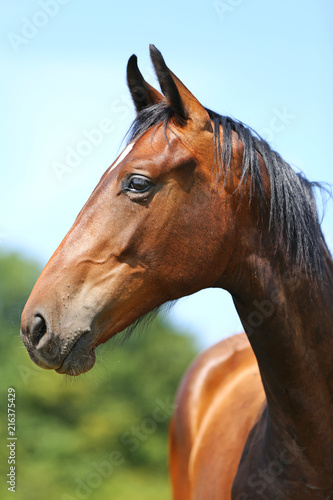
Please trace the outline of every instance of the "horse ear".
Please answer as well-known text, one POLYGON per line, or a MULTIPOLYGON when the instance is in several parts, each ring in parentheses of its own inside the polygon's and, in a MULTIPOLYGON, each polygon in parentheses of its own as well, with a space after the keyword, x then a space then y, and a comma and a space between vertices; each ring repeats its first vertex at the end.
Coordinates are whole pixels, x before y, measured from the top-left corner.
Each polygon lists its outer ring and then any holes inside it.
POLYGON ((187 88, 171 70, 167 66, 162 55, 154 45, 150 45, 150 54, 161 89, 169 104, 174 110, 176 122, 181 125, 191 119, 193 126, 202 129, 212 130, 210 119, 207 111, 187 88))
POLYGON ((129 60, 127 66, 127 83, 134 103, 136 108, 137 112, 140 112, 144 107, 166 100, 155 88, 145 81, 138 67, 137 62, 137 57, 134 55, 132 55, 129 60))

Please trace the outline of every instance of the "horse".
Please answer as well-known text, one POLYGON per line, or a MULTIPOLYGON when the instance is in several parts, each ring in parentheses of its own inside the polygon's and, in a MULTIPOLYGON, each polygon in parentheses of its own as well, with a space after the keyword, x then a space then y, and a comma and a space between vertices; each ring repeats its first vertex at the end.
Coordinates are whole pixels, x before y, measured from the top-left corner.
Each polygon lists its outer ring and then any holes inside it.
POLYGON ((200 356, 183 379, 177 397, 177 406, 170 425, 170 467, 174 500, 236 500, 259 499, 280 500, 333 499, 333 419, 332 334, 333 262, 320 227, 314 194, 316 185, 294 171, 268 143, 243 123, 205 108, 170 69, 156 47, 150 45, 150 55, 162 92, 147 83, 139 70, 135 54, 127 62, 127 82, 137 113, 129 132, 126 147, 104 174, 66 236, 47 264, 36 283, 22 313, 21 336, 32 360, 43 368, 75 376, 87 371, 95 364, 95 348, 163 304, 209 287, 223 288, 231 294, 246 333, 222 341, 200 356))

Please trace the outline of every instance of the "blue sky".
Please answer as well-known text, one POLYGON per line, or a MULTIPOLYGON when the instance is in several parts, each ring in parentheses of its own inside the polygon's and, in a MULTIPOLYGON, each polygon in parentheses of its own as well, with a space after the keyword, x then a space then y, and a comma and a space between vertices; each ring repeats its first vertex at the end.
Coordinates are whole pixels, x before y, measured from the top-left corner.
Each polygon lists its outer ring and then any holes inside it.
MULTIPOLYGON (((122 139, 135 115, 126 87, 125 76, 126 63, 132 53, 137 53, 142 72, 151 83, 156 84, 149 59, 148 46, 152 42, 161 50, 169 66, 205 105, 216 111, 242 120, 264 136, 295 169, 301 169, 309 179, 333 183, 333 167, 331 159, 333 96, 333 4, 327 0, 239 0, 211 1, 123 2, 76 0, 2 0, 0 24, 3 76, 0 87, 3 98, 0 120, 2 137, 0 246, 4 249, 17 249, 45 264, 68 230, 77 214, 103 173, 120 151, 122 139), (99 142, 87 150, 80 150, 80 144, 106 121, 109 125, 99 142), (59 175, 59 163, 71 168, 59 175)), ((171 315, 172 320, 195 333, 204 346, 242 329, 227 292, 209 290, 178 302, 171 315)), ((329 246, 333 248, 333 205, 329 201, 323 227, 329 246)))

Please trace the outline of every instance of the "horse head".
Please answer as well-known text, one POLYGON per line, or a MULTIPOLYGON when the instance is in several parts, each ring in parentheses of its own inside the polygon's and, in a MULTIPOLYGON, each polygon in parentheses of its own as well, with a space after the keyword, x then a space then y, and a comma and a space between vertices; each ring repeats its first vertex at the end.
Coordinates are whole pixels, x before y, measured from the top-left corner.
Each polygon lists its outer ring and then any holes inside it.
POLYGON ((42 367, 76 375, 89 370, 95 362, 95 348, 165 302, 174 300, 209 286, 218 286, 230 260, 235 246, 235 191, 241 173, 242 143, 232 135, 232 141, 237 147, 232 161, 235 174, 222 183, 217 181, 216 160, 216 133, 210 114, 175 75, 168 69, 160 52, 151 45, 151 57, 163 95, 145 81, 137 66, 136 55, 128 60, 127 81, 137 112, 128 145, 103 176, 77 217, 72 227, 49 261, 38 280, 23 311, 21 334, 24 343, 32 359, 42 367))

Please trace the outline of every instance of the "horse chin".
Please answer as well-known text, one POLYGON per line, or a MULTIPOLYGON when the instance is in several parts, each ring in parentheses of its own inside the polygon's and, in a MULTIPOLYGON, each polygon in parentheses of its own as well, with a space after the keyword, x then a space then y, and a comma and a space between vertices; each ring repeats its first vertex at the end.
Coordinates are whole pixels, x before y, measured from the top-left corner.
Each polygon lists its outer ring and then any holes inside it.
POLYGON ((73 376, 77 376, 88 371, 93 368, 96 360, 95 346, 91 346, 90 341, 88 345, 86 339, 87 334, 81 336, 70 351, 64 359, 60 367, 55 370, 58 374, 65 374, 73 376))

